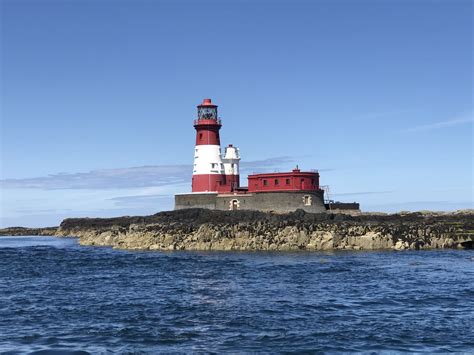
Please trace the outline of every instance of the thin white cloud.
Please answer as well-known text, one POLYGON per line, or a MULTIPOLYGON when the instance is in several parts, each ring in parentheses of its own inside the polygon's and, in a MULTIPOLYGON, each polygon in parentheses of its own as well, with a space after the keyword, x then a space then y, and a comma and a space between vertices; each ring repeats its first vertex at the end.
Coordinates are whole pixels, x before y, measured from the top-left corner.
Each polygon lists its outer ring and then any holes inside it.
POLYGON ((122 207, 142 207, 142 208, 146 207, 155 206, 154 207, 162 205, 164 201, 165 202, 172 201, 173 199, 173 195, 159 194, 152 195, 138 195, 120 196, 109 199, 109 200, 114 202, 115 206, 122 207))
POLYGON ((287 156, 283 156, 281 157, 277 157, 271 158, 252 161, 244 161, 240 163, 240 169, 243 170, 260 169, 284 166, 286 164, 292 163, 296 160, 294 158, 287 156))
POLYGON ((395 192, 395 191, 391 190, 393 191, 372 191, 356 192, 338 193, 331 194, 334 196, 355 196, 370 195, 383 194, 387 194, 395 192))
MULTIPOLYGON (((180 164, 178 165, 167 165, 149 166, 95 170, 83 173, 64 173, 52 174, 47 176, 17 179, 13 178, 0 180, 0 187, 7 189, 30 189, 53 190, 69 189, 76 190, 100 190, 123 189, 169 186, 190 183, 192 174, 192 165, 180 164)), ((280 167, 293 161, 292 157, 276 157, 255 161, 242 162, 241 167, 243 171, 257 167, 261 169, 271 169, 280 167)))
POLYGON ((173 185, 183 183, 189 180, 191 176, 190 166, 186 165, 164 165, 160 166, 148 166, 112 169, 107 169, 95 170, 84 173, 61 173, 40 177, 17 179, 8 179, 0 180, 0 185, 4 188, 21 188, 50 190, 65 189, 119 189, 158 186, 173 185))
POLYGON ((452 211, 464 209, 474 209, 474 203, 471 201, 408 201, 406 202, 397 202, 378 204, 366 204, 361 206, 364 212, 373 211, 388 212, 392 213, 402 211, 419 211, 423 210, 438 211, 452 211))
POLYGON ((470 123, 474 122, 474 117, 464 117, 466 118, 462 118, 451 120, 443 121, 425 125, 413 127, 406 130, 408 132, 415 132, 422 131, 439 129, 454 126, 470 123))

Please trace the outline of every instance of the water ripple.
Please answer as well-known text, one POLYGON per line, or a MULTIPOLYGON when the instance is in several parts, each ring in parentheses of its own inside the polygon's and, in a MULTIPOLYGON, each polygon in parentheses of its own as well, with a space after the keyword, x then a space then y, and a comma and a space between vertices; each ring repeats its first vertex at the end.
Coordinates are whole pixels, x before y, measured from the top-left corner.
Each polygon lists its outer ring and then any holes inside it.
POLYGON ((13 353, 17 352, 72 354, 115 352, 295 352, 433 352, 474 352, 474 274, 473 251, 341 252, 248 253, 190 252, 137 252, 78 246, 76 240, 70 239, 10 237, 0 239, 0 352, 13 353))

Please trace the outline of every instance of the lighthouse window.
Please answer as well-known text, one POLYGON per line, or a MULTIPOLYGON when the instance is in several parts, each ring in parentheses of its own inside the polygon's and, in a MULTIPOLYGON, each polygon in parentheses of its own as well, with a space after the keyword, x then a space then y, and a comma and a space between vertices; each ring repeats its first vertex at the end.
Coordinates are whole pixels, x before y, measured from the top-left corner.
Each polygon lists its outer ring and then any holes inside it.
POLYGON ((274 183, 276 186, 279 185, 279 181, 280 180, 276 179, 275 178, 274 183))
POLYGON ((202 140, 203 136, 203 135, 201 132, 199 135, 199 139, 202 140))
POLYGON ((198 110, 198 119, 216 119, 217 115, 217 110, 216 108, 208 107, 200 107, 198 110))
POLYGON ((290 179, 287 178, 286 181, 286 185, 290 185, 290 179))
POLYGON ((264 186, 268 186, 268 180, 263 180, 263 184, 264 186))

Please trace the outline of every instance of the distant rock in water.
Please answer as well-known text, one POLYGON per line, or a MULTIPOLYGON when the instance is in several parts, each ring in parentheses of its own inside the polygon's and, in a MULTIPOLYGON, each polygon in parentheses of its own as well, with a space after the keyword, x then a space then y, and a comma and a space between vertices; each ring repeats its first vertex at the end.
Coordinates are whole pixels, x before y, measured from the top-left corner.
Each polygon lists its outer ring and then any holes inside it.
POLYGON ((57 227, 32 228, 18 227, 10 227, 6 228, 0 229, 0 236, 23 236, 27 235, 36 236, 54 236, 59 228, 57 227))
POLYGON ((474 239, 474 209, 448 213, 424 212, 393 214, 362 214, 355 216, 326 213, 316 214, 306 213, 301 210, 287 214, 275 214, 256 211, 223 211, 200 209, 161 212, 151 216, 137 217, 97 218, 72 218, 64 220, 56 232, 57 236, 79 236, 81 245, 111 246, 115 248, 157 250, 324 250, 340 249, 359 250, 392 249, 396 250, 442 248, 472 248, 474 239))

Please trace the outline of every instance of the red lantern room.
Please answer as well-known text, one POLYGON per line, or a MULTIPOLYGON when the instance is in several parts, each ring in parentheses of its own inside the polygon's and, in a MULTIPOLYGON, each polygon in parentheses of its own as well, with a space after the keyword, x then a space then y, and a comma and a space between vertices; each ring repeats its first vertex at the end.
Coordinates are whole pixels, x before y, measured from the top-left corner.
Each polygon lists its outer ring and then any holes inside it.
POLYGON ((196 145, 220 145, 219 131, 221 127, 221 122, 218 117, 217 108, 218 106, 212 103, 211 99, 204 99, 202 103, 197 106, 198 112, 198 118, 194 122, 194 126, 196 130, 196 145))

